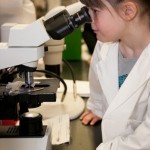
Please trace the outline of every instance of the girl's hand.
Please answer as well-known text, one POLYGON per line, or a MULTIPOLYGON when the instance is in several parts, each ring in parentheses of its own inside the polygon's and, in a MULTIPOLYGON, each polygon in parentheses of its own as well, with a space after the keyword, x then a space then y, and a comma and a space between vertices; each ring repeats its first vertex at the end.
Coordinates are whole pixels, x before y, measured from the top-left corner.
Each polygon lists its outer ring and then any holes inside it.
POLYGON ((93 113, 91 112, 93 111, 89 110, 85 112, 81 115, 80 119, 83 124, 87 125, 88 124, 93 125, 97 122, 101 120, 101 118, 97 116, 93 113))

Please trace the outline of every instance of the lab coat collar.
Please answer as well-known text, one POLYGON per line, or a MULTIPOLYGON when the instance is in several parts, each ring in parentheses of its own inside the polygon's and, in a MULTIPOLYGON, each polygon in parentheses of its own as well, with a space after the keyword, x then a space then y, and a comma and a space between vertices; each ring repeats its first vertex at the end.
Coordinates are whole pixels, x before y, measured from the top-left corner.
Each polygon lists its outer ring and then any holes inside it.
MULTIPOLYGON (((122 85, 120 89, 118 89, 118 45, 116 42, 115 44, 110 45, 107 47, 107 51, 109 52, 104 54, 108 56, 106 57, 102 56, 104 53, 101 53, 101 58, 102 58, 100 62, 97 65, 99 79, 102 85, 103 91, 108 102, 109 106, 105 114, 105 116, 110 113, 121 105, 127 100, 150 78, 150 53, 150 43, 144 50, 136 63, 128 76, 122 85)), ((105 48, 106 50, 106 47, 104 47, 105 48)))
POLYGON ((100 60, 96 65, 98 76, 100 82, 102 86, 102 89, 107 100, 108 104, 110 104, 112 100, 115 96, 118 91, 118 77, 117 79, 118 73, 118 43, 113 43, 115 44, 110 43, 106 43, 102 44, 101 42, 100 60))

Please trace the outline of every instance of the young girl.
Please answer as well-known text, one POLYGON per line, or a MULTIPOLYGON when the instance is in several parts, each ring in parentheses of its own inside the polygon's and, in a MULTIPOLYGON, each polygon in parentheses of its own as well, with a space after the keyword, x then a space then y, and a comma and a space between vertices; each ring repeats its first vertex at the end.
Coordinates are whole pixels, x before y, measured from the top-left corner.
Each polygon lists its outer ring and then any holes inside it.
POLYGON ((95 48, 92 59, 89 76, 91 94, 87 105, 88 111, 83 114, 80 118, 83 124, 88 124, 92 125, 102 119, 102 136, 103 140, 96 150, 150 150, 150 1, 148 0, 81 0, 89 9, 89 13, 92 19, 92 28, 96 34, 98 41, 95 48))

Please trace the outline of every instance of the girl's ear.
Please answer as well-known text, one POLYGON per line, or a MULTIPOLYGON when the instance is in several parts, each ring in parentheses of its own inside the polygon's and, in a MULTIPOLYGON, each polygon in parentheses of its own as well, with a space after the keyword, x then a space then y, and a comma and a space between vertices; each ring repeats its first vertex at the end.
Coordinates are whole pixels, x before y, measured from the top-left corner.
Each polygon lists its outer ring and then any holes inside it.
POLYGON ((129 21, 133 19, 134 19, 137 14, 138 10, 136 3, 132 2, 125 2, 121 4, 120 10, 120 14, 123 19, 127 21, 129 21))

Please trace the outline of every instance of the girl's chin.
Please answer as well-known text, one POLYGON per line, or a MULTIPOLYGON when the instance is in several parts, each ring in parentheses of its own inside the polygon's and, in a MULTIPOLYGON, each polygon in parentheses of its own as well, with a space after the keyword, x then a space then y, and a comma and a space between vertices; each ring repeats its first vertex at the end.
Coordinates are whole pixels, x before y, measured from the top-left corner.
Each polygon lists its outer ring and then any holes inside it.
POLYGON ((96 35, 97 40, 102 41, 100 42, 105 42, 106 39, 103 37, 97 34, 96 35))
POLYGON ((102 38, 97 37, 97 41, 98 40, 104 43, 105 42, 109 42, 109 40, 102 38))
POLYGON ((98 36, 96 36, 97 40, 98 40, 104 43, 105 42, 111 42, 113 41, 109 39, 101 36, 96 35, 98 36))

